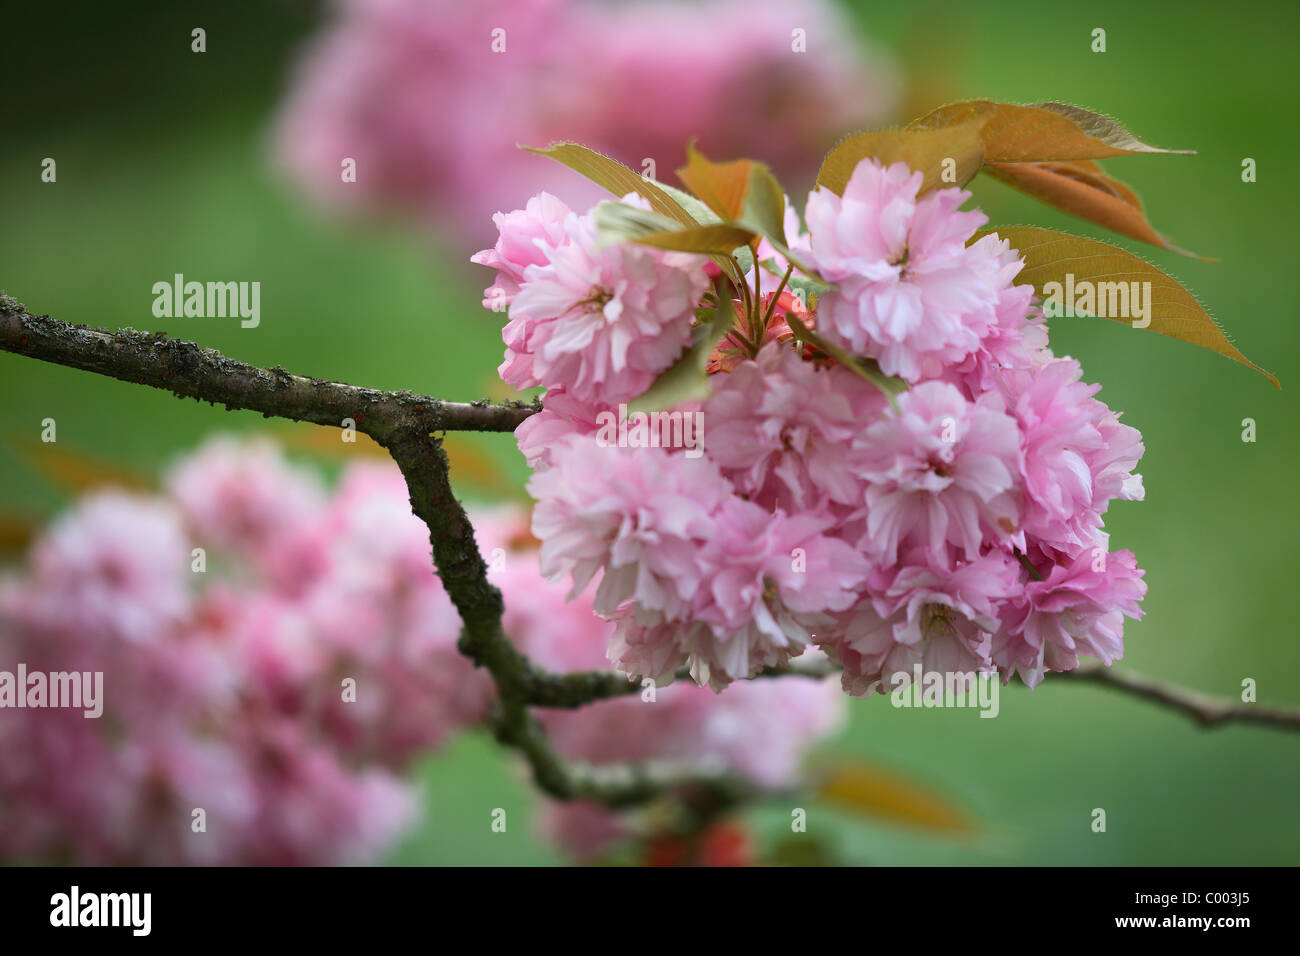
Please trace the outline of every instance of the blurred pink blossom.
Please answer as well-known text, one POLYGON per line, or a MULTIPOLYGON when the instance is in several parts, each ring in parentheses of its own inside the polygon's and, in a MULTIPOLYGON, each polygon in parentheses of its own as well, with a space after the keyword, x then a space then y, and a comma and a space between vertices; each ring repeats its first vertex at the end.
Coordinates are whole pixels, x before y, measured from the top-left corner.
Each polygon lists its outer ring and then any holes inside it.
POLYGON ((276 147, 287 170, 314 194, 338 206, 380 206, 441 220, 447 238, 481 247, 488 218, 527 187, 543 186, 570 202, 585 203, 597 195, 578 175, 519 149, 518 144, 543 147, 556 140, 575 141, 607 153, 636 169, 669 182, 693 137, 708 154, 726 158, 762 152, 786 182, 809 184, 824 152, 845 132, 880 123, 896 101, 896 76, 882 56, 857 39, 847 19, 828 0, 641 0, 620 4, 586 0, 338 0, 332 18, 303 53, 276 129, 276 147), (343 181, 343 160, 355 160, 355 182, 343 181))

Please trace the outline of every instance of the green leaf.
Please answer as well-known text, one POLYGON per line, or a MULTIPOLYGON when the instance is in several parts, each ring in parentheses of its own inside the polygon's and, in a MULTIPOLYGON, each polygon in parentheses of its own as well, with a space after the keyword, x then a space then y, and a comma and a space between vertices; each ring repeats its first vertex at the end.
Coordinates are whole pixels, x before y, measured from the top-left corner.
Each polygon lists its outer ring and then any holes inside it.
POLYGON ((807 308, 811 311, 815 306, 816 300, 822 295, 829 291, 833 290, 835 286, 802 275, 791 275, 787 285, 798 294, 807 308))
POLYGON ((804 342, 810 343, 848 369, 878 387, 890 402, 891 407, 898 409, 896 395, 907 390, 907 383, 900 378, 884 375, 875 360, 853 355, 841 347, 822 339, 804 325, 796 316, 787 312, 784 317, 797 338, 804 342))
POLYGON ((692 144, 688 148, 688 164, 677 171, 678 176, 721 222, 748 230, 752 238, 765 237, 775 250, 802 272, 812 275, 816 274, 811 265, 800 260, 787 246, 784 231, 785 193, 766 165, 745 159, 716 164, 699 153, 692 144))
POLYGON ((602 202, 596 207, 595 221, 602 236, 612 241, 629 241, 668 250, 729 256, 737 247, 745 245, 753 236, 751 232, 739 226, 718 222, 690 227, 684 227, 666 217, 618 202, 602 202))
MULTIPOLYGON (((1026 262, 1016 280, 1018 284, 1031 284, 1045 297, 1044 285, 1053 282, 1066 283, 1068 274, 1074 283, 1089 281, 1097 288, 1099 298, 1103 283, 1118 294, 1118 284, 1149 283, 1147 330, 1211 350, 1260 372, 1280 389, 1278 379, 1250 361, 1232 345, 1222 330, 1193 294, 1175 279, 1134 254, 1102 242, 1042 228, 1026 226, 1011 226, 978 232, 972 241, 992 232, 1009 241, 1026 262)), ((1110 319, 1132 327, 1133 316, 1106 315, 1110 319)))
POLYGON ((801 260, 787 245, 784 231, 785 197, 782 187, 766 166, 755 164, 750 171, 748 188, 744 198, 739 223, 767 239, 774 249, 800 272, 809 276, 817 276, 815 269, 808 263, 801 260))
POLYGON ((620 198, 634 192, 647 200, 655 212, 688 226, 699 225, 694 217, 684 209, 680 203, 656 183, 644 177, 613 159, 588 148, 572 143, 555 143, 546 148, 522 147, 528 151, 552 158, 573 169, 620 198))
POLYGON ((724 221, 698 198, 683 190, 655 180, 655 185, 677 201, 695 220, 701 224, 719 223, 724 221))
POLYGON ((740 213, 734 220, 768 239, 780 251, 785 248, 786 239, 784 231, 785 197, 780 184, 765 166, 755 163, 751 167, 740 213))
POLYGON ((661 374, 645 393, 628 403, 628 412, 651 412, 670 408, 686 400, 706 397, 710 391, 706 372, 708 359, 714 347, 731 329, 736 319, 732 300, 726 291, 719 289, 717 293, 719 303, 709 321, 695 326, 692 332, 692 343, 676 362, 661 374))

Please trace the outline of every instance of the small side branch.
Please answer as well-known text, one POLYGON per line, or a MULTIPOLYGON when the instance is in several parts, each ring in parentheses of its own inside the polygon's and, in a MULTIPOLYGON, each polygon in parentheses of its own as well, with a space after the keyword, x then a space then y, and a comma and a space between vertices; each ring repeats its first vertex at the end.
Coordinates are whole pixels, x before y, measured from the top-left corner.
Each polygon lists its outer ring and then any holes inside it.
POLYGON ((1168 684, 1130 672, 1098 666, 1088 666, 1051 675, 1052 681, 1071 680, 1096 684, 1129 694, 1184 713, 1205 728, 1215 728, 1231 723, 1251 724, 1300 731, 1300 710, 1238 701, 1214 697, 1168 684))

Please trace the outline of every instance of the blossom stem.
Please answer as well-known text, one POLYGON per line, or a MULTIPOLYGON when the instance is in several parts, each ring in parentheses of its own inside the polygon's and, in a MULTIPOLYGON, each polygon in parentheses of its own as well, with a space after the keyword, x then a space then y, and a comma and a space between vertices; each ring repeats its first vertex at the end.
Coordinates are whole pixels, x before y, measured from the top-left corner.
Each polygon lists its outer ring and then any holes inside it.
POLYGON ((769 305, 764 316, 762 324, 765 331, 774 314, 778 299, 784 291, 793 272, 794 268, 793 264, 790 264, 785 272, 769 305))

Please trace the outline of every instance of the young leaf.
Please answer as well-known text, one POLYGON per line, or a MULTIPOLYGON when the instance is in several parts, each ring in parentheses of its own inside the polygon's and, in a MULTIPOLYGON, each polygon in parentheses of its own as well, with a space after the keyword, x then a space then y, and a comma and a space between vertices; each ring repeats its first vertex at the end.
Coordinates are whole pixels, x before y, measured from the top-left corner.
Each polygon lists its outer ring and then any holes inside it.
POLYGON ((1020 191, 1064 212, 1092 222, 1125 236, 1204 261, 1214 261, 1179 248, 1155 230, 1145 216, 1140 200, 1130 188, 1105 174, 1096 163, 1086 160, 1037 163, 989 163, 984 168, 986 172, 1020 191))
POLYGON ((656 180, 653 183, 675 200, 699 223, 705 225, 722 222, 722 219, 700 200, 696 197, 685 191, 656 180))
MULTIPOLYGON (((1034 285, 1042 295, 1045 283, 1056 282, 1065 283, 1068 273, 1075 285, 1086 280, 1108 290, 1116 287, 1110 284, 1150 283, 1148 328, 1152 331, 1214 351, 1258 371, 1280 388, 1277 378, 1254 364, 1232 345, 1214 320, 1190 292, 1174 279, 1136 255, 1102 242, 1037 227, 1011 226, 977 232, 975 239, 992 232, 1009 241, 1025 260, 1025 266, 1017 278, 1017 283, 1034 285)), ((1133 318, 1107 315, 1113 319, 1130 325, 1133 318)))
POLYGON ((890 402, 891 406, 897 409, 896 395, 907 389, 907 384, 900 378, 884 375, 874 360, 853 355, 841 347, 819 337, 791 313, 787 311, 785 318, 791 329, 799 340, 811 344, 850 370, 878 387, 890 402))
POLYGON ((618 202, 602 202, 597 206, 595 218, 597 226, 603 236, 613 241, 630 241, 659 248, 678 251, 729 256, 736 248, 747 244, 755 234, 739 226, 718 222, 690 227, 685 227, 666 217, 618 202))
POLYGON ((984 150, 980 135, 980 123, 976 121, 926 129, 912 129, 871 132, 850 136, 835 146, 824 160, 816 182, 841 196, 854 170, 863 159, 871 157, 887 166, 900 161, 925 175, 920 194, 948 186, 962 186, 976 174, 984 160, 984 150))
POLYGON ((750 170, 747 186, 740 213, 735 220, 769 239, 784 256, 786 238, 784 232, 785 196, 782 187, 765 165, 754 164, 750 170))
POLYGON ((655 212, 688 226, 698 225, 696 221, 675 199, 656 184, 609 157, 582 146, 571 143, 556 143, 546 148, 522 147, 528 151, 552 158, 580 173, 620 198, 633 191, 647 200, 655 212))
POLYGON ((749 185, 743 203, 739 224, 766 238, 771 246, 789 263, 806 276, 818 276, 812 265, 801 260, 787 245, 784 230, 785 206, 785 194, 779 183, 766 167, 755 163, 749 174, 749 185))
POLYGON ((745 159, 715 164, 696 150, 692 144, 688 148, 688 163, 676 173, 702 202, 724 222, 748 230, 754 237, 762 236, 789 262, 802 272, 811 275, 816 274, 812 266, 796 257, 786 244, 784 231, 785 195, 781 186, 765 165, 745 159))
POLYGON ((751 171, 761 165, 751 160, 742 159, 723 163, 714 163, 697 151, 693 143, 688 145, 688 163, 676 171, 678 177, 691 192, 723 221, 738 221, 742 216, 746 196, 750 187, 751 171))
POLYGON ((1106 157, 1147 153, 1171 153, 1192 155, 1195 151, 1167 150, 1143 143, 1109 117, 1079 107, 1056 103, 1017 105, 977 99, 943 106, 909 124, 907 130, 933 130, 974 123, 978 127, 983 145, 985 162, 995 163, 1101 159, 1106 157))
POLYGON ((709 390, 706 370, 709 356, 715 344, 731 330, 735 317, 733 302, 727 290, 717 289, 717 297, 719 302, 710 321, 699 324, 692 331, 692 343, 676 362, 661 374, 645 393, 627 404, 629 412, 651 412, 670 408, 686 400, 705 397, 709 390))

